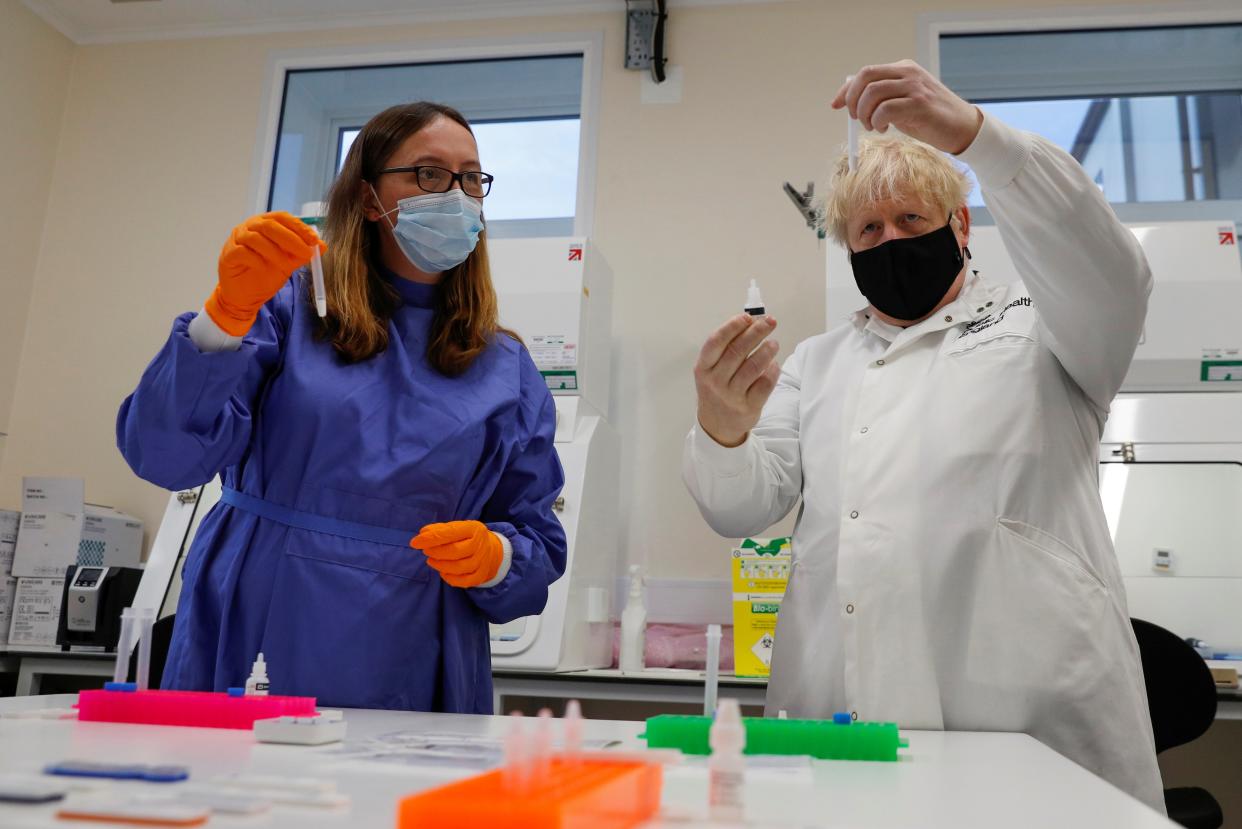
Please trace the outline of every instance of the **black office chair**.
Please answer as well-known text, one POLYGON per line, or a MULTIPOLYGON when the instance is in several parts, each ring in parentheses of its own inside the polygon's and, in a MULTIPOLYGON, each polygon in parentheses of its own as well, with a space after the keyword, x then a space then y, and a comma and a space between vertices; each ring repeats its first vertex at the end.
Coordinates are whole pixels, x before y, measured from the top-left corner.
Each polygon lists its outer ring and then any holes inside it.
MULTIPOLYGON (((175 618, 175 614, 157 620, 153 625, 149 671, 149 687, 153 689, 159 689, 170 644, 175 618)), ((128 678, 132 681, 136 678, 139 647, 135 647, 130 658, 128 678)))
MULTIPOLYGON (((1187 643, 1170 631, 1140 619, 1131 619, 1140 651, 1157 753, 1191 742, 1207 731, 1215 719, 1217 700, 1215 682, 1203 658, 1187 643)), ((1222 808, 1210 792, 1198 787, 1164 789, 1166 807, 1170 819, 1189 829, 1217 829, 1223 825, 1222 808)))

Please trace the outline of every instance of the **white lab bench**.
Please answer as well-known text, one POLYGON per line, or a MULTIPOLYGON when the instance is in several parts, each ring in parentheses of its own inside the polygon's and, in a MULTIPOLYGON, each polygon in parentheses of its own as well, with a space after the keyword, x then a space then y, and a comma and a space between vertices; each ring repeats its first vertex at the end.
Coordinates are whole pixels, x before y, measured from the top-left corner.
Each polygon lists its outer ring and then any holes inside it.
MULTIPOLYGON (((760 826, 973 828, 1003 825, 1017 829, 1123 826, 1133 829, 1166 828, 1175 824, 1024 734, 955 733, 906 731, 910 745, 899 762, 816 762, 805 772, 748 771, 747 825, 760 826)), ((394 825, 396 804, 402 796, 463 776, 451 769, 421 769, 331 758, 332 746, 302 747, 258 744, 244 731, 0 718, 0 772, 32 772, 53 761, 68 759, 186 765, 194 782, 241 770, 265 774, 329 776, 353 801, 348 809, 325 811, 279 806, 260 820, 212 816, 209 827, 381 827, 394 825)), ((347 709, 348 744, 394 732, 502 736, 505 718, 347 709)), ((706 826, 707 779, 701 767, 666 768, 661 817, 647 828, 706 826)), ((55 806, 0 805, 0 826, 16 829, 75 825, 54 819, 55 806)), ((641 722, 586 721, 585 738, 618 740, 626 748, 640 747, 641 722)), ((0 712, 72 705, 73 695, 0 699, 0 712)), ((118 784, 158 792, 179 784, 118 784)))

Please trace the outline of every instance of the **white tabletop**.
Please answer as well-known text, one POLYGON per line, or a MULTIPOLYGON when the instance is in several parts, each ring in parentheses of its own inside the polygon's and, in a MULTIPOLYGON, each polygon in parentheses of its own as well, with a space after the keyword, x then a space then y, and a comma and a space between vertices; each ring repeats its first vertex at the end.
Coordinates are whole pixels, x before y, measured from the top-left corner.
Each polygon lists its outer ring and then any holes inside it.
MULTIPOLYGON (((1134 829, 1175 826, 1145 806, 1023 734, 906 732, 910 745, 898 763, 817 761, 800 770, 753 769, 747 772, 747 816, 752 826, 893 827, 1080 827, 1125 826, 1134 829)), ((194 782, 241 770, 259 773, 331 777, 353 801, 349 810, 331 812, 278 806, 265 817, 244 819, 212 816, 210 827, 392 827, 398 798, 470 773, 458 770, 415 768, 332 757, 341 746, 305 747, 259 744, 245 731, 0 718, 0 772, 37 772, 47 763, 64 759, 186 765, 194 782)), ((392 732, 501 736, 506 718, 348 709, 348 748, 392 732)), ((666 766, 662 819, 649 827, 705 826, 707 778, 701 765, 666 766)), ((67 827, 53 818, 54 806, 0 805, 0 827, 67 827)), ((642 722, 587 721, 585 737, 618 741, 628 748, 641 747, 642 722)), ((0 699, 0 713, 38 707, 67 707, 76 701, 73 695, 0 699)), ((179 784, 112 783, 115 791, 127 786, 162 791, 179 784)))

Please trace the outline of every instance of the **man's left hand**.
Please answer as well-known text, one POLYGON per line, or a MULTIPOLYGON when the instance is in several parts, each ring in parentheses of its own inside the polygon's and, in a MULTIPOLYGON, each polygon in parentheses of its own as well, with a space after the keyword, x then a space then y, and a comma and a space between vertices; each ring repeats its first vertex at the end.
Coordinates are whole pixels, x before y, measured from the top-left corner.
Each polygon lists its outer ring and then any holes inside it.
POLYGON ((848 107, 850 113, 867 129, 882 133, 891 125, 907 135, 951 154, 958 154, 971 145, 984 119, 981 111, 955 94, 930 73, 911 59, 895 63, 862 67, 841 86, 831 104, 834 109, 848 107))

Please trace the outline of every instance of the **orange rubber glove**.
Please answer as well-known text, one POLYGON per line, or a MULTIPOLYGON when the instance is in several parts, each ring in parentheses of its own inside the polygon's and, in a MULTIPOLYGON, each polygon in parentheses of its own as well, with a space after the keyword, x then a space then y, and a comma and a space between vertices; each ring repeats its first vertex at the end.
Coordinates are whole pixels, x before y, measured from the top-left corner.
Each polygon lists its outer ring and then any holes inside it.
POLYGON ((496 576, 504 560, 504 547, 499 537, 484 524, 477 521, 457 521, 453 522, 426 525, 409 543, 412 548, 422 550, 427 557, 428 564, 439 572, 443 580, 452 586, 461 588, 474 587, 489 581, 496 576))
POLYGON ((316 244, 323 253, 327 248, 311 228, 287 212, 279 211, 252 216, 234 228, 220 255, 218 266, 218 285, 205 304, 206 312, 219 328, 233 336, 244 336, 253 324, 259 309, 283 287, 293 272, 309 263, 316 244))

